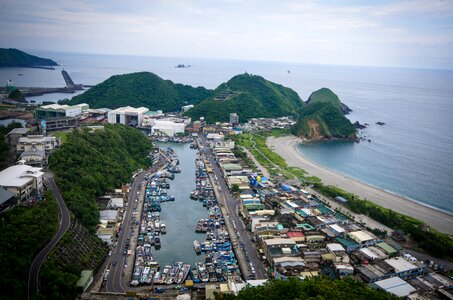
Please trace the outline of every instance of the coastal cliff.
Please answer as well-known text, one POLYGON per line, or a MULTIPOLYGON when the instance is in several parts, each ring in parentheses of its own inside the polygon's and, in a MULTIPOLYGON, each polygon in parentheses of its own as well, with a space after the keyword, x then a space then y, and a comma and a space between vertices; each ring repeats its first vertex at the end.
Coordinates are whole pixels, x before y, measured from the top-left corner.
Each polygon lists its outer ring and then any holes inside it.
POLYGON ((312 93, 306 102, 306 104, 303 108, 299 110, 299 115, 297 123, 291 128, 291 131, 294 135, 312 140, 316 140, 336 138, 347 139, 356 139, 356 128, 345 116, 345 114, 351 111, 348 107, 341 102, 337 95, 327 88, 323 88, 312 93))

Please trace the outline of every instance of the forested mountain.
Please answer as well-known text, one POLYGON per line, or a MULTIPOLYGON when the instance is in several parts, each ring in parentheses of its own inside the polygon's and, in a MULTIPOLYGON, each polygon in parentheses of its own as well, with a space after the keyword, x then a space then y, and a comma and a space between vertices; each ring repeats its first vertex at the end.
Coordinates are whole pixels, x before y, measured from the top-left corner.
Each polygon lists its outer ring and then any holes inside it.
POLYGON ((236 75, 227 82, 220 85, 215 91, 214 96, 203 101, 187 112, 187 115, 195 119, 203 116, 209 124, 218 121, 229 121, 229 113, 238 113, 241 122, 245 122, 248 119, 262 117, 276 117, 292 115, 303 106, 303 102, 295 91, 291 89, 267 80, 260 76, 247 74, 236 75))
POLYGON ((43 58, 26 53, 17 49, 9 48, 10 49, 4 48, 0 48, 0 67, 28 67, 51 66, 57 66, 58 64, 54 61, 50 59, 43 58))
POLYGON ((124 106, 142 107, 146 107, 152 110, 174 111, 180 110, 181 106, 189 104, 195 104, 203 100, 212 96, 213 91, 200 87, 195 88, 191 86, 180 84, 176 84, 169 80, 165 80, 154 74, 149 72, 134 73, 112 76, 103 82, 91 88, 82 94, 74 97, 67 103, 71 105, 82 103, 87 103, 93 108, 116 108, 124 106))

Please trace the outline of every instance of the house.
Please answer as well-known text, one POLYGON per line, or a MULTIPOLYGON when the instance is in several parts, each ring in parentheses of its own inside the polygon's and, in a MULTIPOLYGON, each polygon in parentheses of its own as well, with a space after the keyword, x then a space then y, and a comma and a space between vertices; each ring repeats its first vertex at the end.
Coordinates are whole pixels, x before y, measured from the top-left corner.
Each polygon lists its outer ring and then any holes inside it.
POLYGON ((18 164, 5 169, 0 172, 0 187, 15 194, 19 201, 27 199, 31 197, 34 192, 40 193, 43 188, 43 174, 42 169, 22 164, 18 164))

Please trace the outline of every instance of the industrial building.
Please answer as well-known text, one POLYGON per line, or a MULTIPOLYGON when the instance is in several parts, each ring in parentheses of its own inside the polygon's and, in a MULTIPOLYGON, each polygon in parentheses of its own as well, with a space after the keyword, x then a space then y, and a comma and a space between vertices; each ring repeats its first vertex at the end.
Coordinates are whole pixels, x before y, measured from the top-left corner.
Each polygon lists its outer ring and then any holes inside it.
POLYGON ((121 107, 114 110, 110 110, 108 113, 108 123, 115 124, 120 124, 132 126, 136 127, 141 125, 143 121, 144 115, 149 109, 142 107, 136 108, 128 106, 124 107, 121 107))
POLYGON ((172 137, 178 134, 183 134, 187 125, 190 124, 191 120, 190 118, 184 118, 168 117, 170 118, 152 119, 149 121, 151 128, 153 134, 161 133, 167 136, 172 137))
POLYGON ((40 119, 58 118, 69 117, 75 117, 81 115, 85 111, 89 109, 89 105, 84 103, 71 106, 69 105, 60 105, 55 103, 55 104, 46 105, 38 107, 34 112, 35 118, 40 119))
POLYGON ((15 194, 16 197, 20 200, 29 199, 33 192, 40 192, 43 187, 43 174, 42 169, 22 164, 18 164, 5 169, 0 172, 0 187, 15 194))

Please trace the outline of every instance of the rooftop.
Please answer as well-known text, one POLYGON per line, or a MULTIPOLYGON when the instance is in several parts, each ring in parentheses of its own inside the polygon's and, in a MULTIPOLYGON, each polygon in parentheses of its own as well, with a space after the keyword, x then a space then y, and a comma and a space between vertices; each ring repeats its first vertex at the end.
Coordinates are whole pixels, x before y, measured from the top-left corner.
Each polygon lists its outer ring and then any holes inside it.
POLYGON ((401 258, 396 258, 386 259, 385 262, 394 268, 397 273, 419 268, 419 267, 404 259, 400 257, 401 258))
POLYGON ((32 178, 36 178, 41 176, 44 174, 41 168, 32 167, 28 165, 14 165, 0 172, 0 186, 11 187, 20 187, 29 182, 32 178))
POLYGON ((350 232, 349 234, 351 237, 351 238, 360 243, 367 242, 365 241, 370 241, 375 239, 376 238, 369 233, 363 230, 359 230, 361 231, 350 232))
POLYGON ((30 132, 30 128, 15 128, 11 130, 7 135, 14 134, 26 134, 29 130, 30 132))
POLYGON ((329 243, 331 244, 327 244, 326 247, 328 250, 333 252, 338 251, 345 251, 344 247, 341 244, 337 243, 329 243))
POLYGON ((296 244, 295 241, 294 241, 290 239, 277 238, 273 239, 267 239, 263 241, 269 246, 280 245, 286 245, 290 244, 294 245, 296 244))
POLYGON ((399 297, 405 297, 412 293, 416 291, 416 289, 414 288, 409 284, 405 281, 398 277, 393 277, 391 278, 390 278, 378 281, 377 281, 373 284, 378 287, 399 297))
POLYGON ((135 108, 130 106, 125 106, 127 107, 121 107, 114 110, 109 111, 109 113, 145 113, 149 111, 149 109, 144 107, 135 108))

